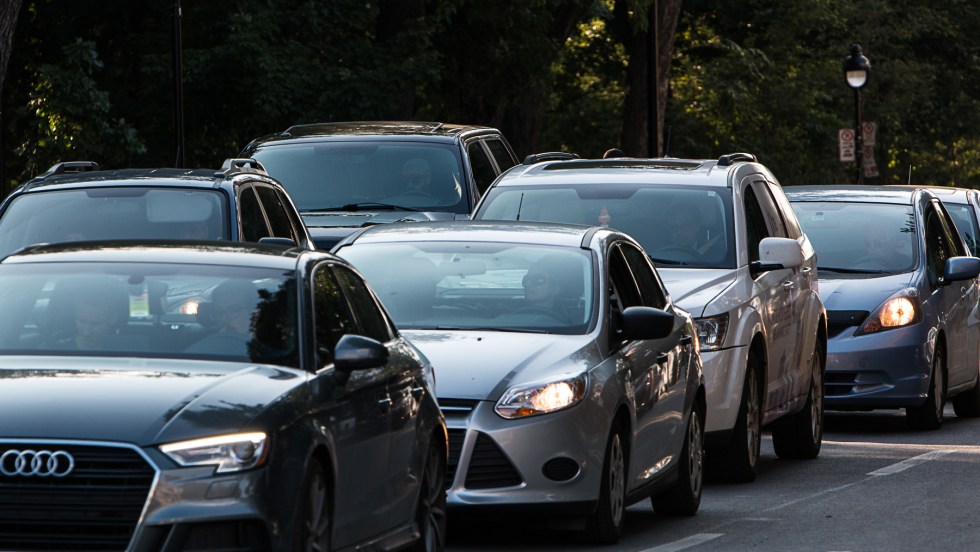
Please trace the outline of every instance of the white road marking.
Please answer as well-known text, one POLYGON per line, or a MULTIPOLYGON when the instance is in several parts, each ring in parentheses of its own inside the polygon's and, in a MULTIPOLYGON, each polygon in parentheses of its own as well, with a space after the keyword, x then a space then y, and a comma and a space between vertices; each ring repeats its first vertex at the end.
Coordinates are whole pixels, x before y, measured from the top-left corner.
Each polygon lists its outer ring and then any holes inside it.
POLYGON ((677 552, 691 547, 696 546, 723 536, 721 533, 700 533, 680 540, 643 550, 640 552, 677 552))
POLYGON ((868 473, 867 475, 874 476, 883 476, 895 474, 906 470, 917 465, 930 461, 955 452, 954 450, 935 450, 885 467, 868 473))

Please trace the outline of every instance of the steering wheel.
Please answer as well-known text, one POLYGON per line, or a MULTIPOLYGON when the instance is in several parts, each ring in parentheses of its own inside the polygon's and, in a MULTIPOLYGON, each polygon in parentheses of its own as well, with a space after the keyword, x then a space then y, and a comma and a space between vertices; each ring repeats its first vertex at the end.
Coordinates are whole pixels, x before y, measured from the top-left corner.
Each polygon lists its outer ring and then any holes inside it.
POLYGON ((701 254, 695 249, 690 247, 679 245, 669 245, 659 248, 653 252, 653 257, 662 257, 671 258, 675 255, 679 255, 683 258, 679 260, 695 260, 701 258, 701 254))

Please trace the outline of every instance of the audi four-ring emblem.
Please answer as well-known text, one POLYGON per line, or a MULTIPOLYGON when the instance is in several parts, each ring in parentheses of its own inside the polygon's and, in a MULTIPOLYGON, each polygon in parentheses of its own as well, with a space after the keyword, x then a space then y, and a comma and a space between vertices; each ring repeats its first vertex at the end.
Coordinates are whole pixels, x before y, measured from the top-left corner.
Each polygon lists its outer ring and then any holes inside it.
POLYGON ((8 476, 64 477, 71 473, 75 465, 75 461, 71 454, 62 450, 51 451, 47 450, 23 450, 11 449, 0 455, 0 474, 8 476))

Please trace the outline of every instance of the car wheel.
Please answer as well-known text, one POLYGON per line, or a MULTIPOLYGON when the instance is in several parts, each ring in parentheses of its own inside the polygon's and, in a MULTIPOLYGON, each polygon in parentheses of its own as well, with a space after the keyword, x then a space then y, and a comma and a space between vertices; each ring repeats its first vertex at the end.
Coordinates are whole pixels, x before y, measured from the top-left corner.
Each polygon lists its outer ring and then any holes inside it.
POLYGON ((698 511, 701 499, 704 462, 703 445, 704 427, 701 421, 701 414, 695 407, 690 414, 686 437, 677 468, 679 479, 668 489, 651 497, 651 502, 654 509, 658 514, 692 516, 698 511))
POLYGON ((322 466, 313 459, 304 480, 304 493, 299 508, 300 517, 296 524, 297 529, 294 549, 298 552, 326 552, 331 549, 330 544, 332 524, 331 513, 331 488, 330 483, 322 466))
POLYGON ((953 408, 957 417, 965 418, 980 417, 980 378, 978 378, 977 384, 968 391, 960 394, 952 398, 953 408))
POLYGON ((588 517, 586 531, 589 540, 596 544, 609 544, 617 542, 622 535, 625 510, 627 467, 626 454, 627 446, 625 432, 620 423, 615 423, 611 430, 607 443, 601 476, 599 498, 595 512, 588 517))
POLYGON ((945 368, 943 352, 941 348, 937 347, 933 356, 932 371, 928 394, 925 402, 920 406, 906 408, 906 417, 909 424, 913 429, 932 430, 937 429, 942 425, 945 405, 945 368))
POLYGON ((823 345, 818 343, 813 353, 810 365, 810 387, 804 408, 785 421, 774 427, 772 433, 774 450, 778 457, 785 459, 812 459, 817 457, 821 448, 824 416, 823 403, 824 388, 823 383, 823 345))
POLYGON ((754 480, 757 474, 757 467, 761 445, 761 400, 759 390, 759 363, 750 353, 746 366, 746 372, 738 414, 730 442, 723 448, 711 451, 706 454, 707 466, 712 479, 728 482, 749 482, 754 480))
POLYGON ((446 513, 446 499, 445 478, 446 474, 445 455, 434 441, 430 446, 421 481, 418 503, 416 509, 416 522, 421 536, 412 549, 417 552, 440 552, 444 550, 445 546, 447 518, 446 513))

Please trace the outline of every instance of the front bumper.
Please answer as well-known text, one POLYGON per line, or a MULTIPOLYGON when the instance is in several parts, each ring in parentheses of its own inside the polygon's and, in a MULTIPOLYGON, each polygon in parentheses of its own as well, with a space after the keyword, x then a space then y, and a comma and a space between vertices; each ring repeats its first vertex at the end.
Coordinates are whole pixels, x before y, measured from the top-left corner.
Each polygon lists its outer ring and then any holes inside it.
POLYGON ((592 512, 597 501, 609 422, 587 401, 563 411, 516 420, 503 419, 494 412, 494 403, 485 401, 452 402, 440 399, 449 432, 450 450, 447 505, 452 508, 465 507, 487 509, 507 505, 507 511, 516 512, 527 506, 540 513, 574 514, 592 512))
MULTIPOLYGON (((705 428, 706 434, 723 435, 729 434, 735 423, 741 399, 741 391, 744 380, 744 374, 747 355, 745 346, 719 350, 701 352, 707 405, 705 428)), ((716 440, 725 444, 727 439, 716 440)))
POLYGON ((829 409, 855 409, 896 408, 921 405, 926 399, 931 375, 932 357, 935 343, 928 325, 920 323, 907 327, 859 336, 854 335, 855 328, 851 328, 828 341, 824 406, 829 409))

